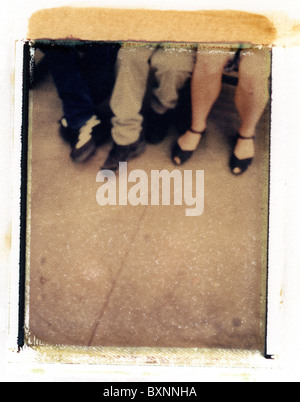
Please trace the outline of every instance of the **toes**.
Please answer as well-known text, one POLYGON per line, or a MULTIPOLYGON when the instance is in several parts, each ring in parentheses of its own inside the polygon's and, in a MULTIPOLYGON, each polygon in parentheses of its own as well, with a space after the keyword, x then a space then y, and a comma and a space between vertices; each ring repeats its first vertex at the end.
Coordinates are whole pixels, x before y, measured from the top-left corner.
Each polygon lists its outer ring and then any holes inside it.
POLYGON ((177 165, 181 165, 181 161, 179 157, 177 156, 173 158, 174 163, 177 165))
POLYGON ((235 167, 232 172, 234 173, 232 174, 238 175, 242 173, 242 169, 238 167, 235 167))

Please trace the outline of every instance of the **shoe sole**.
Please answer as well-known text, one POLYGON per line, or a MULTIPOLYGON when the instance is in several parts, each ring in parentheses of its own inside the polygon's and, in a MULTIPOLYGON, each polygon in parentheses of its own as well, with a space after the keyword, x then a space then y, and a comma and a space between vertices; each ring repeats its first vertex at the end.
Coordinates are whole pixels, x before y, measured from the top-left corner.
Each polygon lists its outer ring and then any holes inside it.
POLYGON ((85 150, 83 150, 77 155, 73 155, 73 150, 71 153, 71 158, 74 163, 81 163, 85 162, 93 156, 95 155, 96 151, 96 147, 94 144, 90 144, 92 145, 85 150))

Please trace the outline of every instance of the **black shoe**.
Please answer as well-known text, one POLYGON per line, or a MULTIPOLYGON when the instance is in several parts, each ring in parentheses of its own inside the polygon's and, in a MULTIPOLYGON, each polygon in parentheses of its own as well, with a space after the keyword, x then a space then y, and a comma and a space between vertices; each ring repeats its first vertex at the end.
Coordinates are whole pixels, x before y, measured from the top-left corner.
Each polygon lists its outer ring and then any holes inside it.
MULTIPOLYGON (((233 152, 230 158, 229 164, 232 174, 236 175, 237 176, 243 174, 248 168, 252 163, 253 159, 254 158, 240 159, 235 155, 233 150, 233 152)), ((239 138, 243 140, 252 140, 256 138, 254 137, 244 137, 237 133, 235 141, 235 144, 234 149, 239 138)))
POLYGON ((67 122, 65 118, 63 118, 58 122, 60 125, 60 135, 65 142, 66 142, 72 147, 75 145, 79 134, 79 130, 74 130, 68 127, 68 126, 67 122))
MULTIPOLYGON (((174 164, 178 166, 183 164, 189 160, 192 156, 195 151, 195 150, 190 151, 184 150, 182 150, 180 146, 177 141, 176 141, 172 149, 171 154, 171 158, 174 164)), ((206 132, 206 130, 205 130, 201 132, 196 131, 190 128, 189 131, 194 134, 202 137, 206 132)))
POLYGON ((61 126, 60 131, 62 137, 66 141, 71 145, 72 150, 70 155, 72 160, 76 163, 86 162, 90 157, 94 155, 96 150, 95 136, 99 137, 102 127, 101 121, 95 116, 92 116, 86 123, 86 124, 77 130, 73 130, 69 128, 66 119, 63 118, 60 122, 61 126))
POLYGON ((171 116, 171 111, 167 111, 167 112, 163 114, 159 114, 151 109, 145 113, 144 127, 145 137, 146 141, 151 144, 158 144, 162 142, 168 134, 168 130, 170 125, 170 121, 172 121, 171 116))
POLYGON ((117 171, 119 168, 119 162, 125 162, 129 160, 137 157, 142 154, 145 150, 145 142, 143 138, 141 138, 136 142, 126 146, 122 146, 115 143, 114 144, 104 164, 101 168, 101 170, 108 170, 117 171))

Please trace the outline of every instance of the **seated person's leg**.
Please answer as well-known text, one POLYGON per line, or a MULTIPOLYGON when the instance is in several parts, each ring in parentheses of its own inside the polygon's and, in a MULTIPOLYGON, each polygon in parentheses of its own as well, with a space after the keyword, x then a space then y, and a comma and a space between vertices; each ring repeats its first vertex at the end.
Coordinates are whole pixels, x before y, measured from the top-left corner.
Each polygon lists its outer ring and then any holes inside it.
POLYGON ((115 66, 118 52, 120 48, 120 44, 116 43, 108 43, 96 42, 83 46, 83 56, 80 63, 83 76, 95 105, 100 105, 104 102, 109 102, 114 86, 115 80, 115 66))
POLYGON ((64 112, 64 117, 67 121, 68 127, 75 130, 80 128, 95 114, 95 106, 90 96, 89 91, 82 76, 79 65, 79 58, 76 50, 72 48, 56 46, 48 47, 43 50, 46 56, 46 60, 50 70, 60 98, 61 99, 64 112))
POLYGON ((112 120, 112 136, 114 141, 114 145, 102 169, 117 170, 119 166, 119 162, 128 160, 139 155, 144 150, 145 146, 142 131, 143 118, 141 114, 142 107, 146 91, 150 69, 149 60, 154 50, 152 46, 136 46, 134 45, 123 47, 119 50, 116 66, 117 71, 115 84, 110 104, 114 116, 112 120))
POLYGON ((207 119, 211 109, 220 94, 222 82, 222 76, 224 68, 230 57, 232 57, 232 52, 221 49, 214 49, 208 48, 206 49, 198 50, 197 55, 196 64, 193 72, 191 84, 192 110, 192 125, 190 129, 179 138, 172 150, 172 159, 175 164, 179 165, 187 161, 198 146, 202 136, 207 126, 207 119))
POLYGON ((101 123, 96 114, 95 106, 91 98, 87 87, 82 77, 78 62, 78 55, 75 49, 71 47, 63 47, 55 45, 48 47, 42 49, 45 54, 46 60, 51 73, 63 106, 64 115, 61 121, 61 131, 62 135, 72 146, 71 158, 76 162, 82 162, 86 160, 95 153, 96 149, 95 143, 93 137, 99 129, 101 123))
POLYGON ((251 163, 255 153, 254 140, 257 125, 266 107, 269 97, 270 56, 268 50, 262 49, 249 49, 241 53, 241 59, 239 73, 239 81, 236 93, 236 106, 241 118, 241 125, 238 131, 239 134, 230 163, 231 170, 235 174, 240 174, 244 172, 251 163))
POLYGON ((158 143, 162 141, 167 134, 170 125, 170 121, 175 119, 172 115, 178 103, 179 91, 183 88, 185 83, 191 76, 193 70, 195 59, 195 51, 186 49, 179 49, 175 48, 158 48, 153 54, 151 58, 151 66, 153 69, 158 86, 153 91, 150 109, 145 116, 146 121, 145 128, 145 133, 147 141, 151 143, 158 143))

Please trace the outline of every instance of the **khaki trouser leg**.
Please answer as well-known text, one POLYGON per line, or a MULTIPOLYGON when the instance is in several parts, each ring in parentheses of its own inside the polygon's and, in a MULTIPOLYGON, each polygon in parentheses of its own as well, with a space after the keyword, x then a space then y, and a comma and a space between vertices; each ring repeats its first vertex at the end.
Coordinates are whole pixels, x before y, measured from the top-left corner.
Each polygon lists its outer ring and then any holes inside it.
POLYGON ((112 136, 115 142, 119 145, 128 145, 134 143, 139 139, 142 128, 143 118, 141 114, 141 109, 146 92, 150 68, 153 68, 159 87, 153 91, 153 100, 151 106, 156 112, 162 114, 169 109, 175 108, 178 100, 178 92, 183 86, 186 81, 191 75, 193 69, 195 58, 195 53, 190 50, 185 50, 157 48, 146 47, 126 48, 121 48, 118 55, 117 64, 117 77, 111 101, 111 107, 114 114, 113 122, 112 136))
POLYGON ((160 48, 156 50, 151 58, 151 66, 154 70, 156 78, 159 84, 158 88, 153 91, 154 96, 151 106, 157 113, 162 114, 168 110, 173 109, 177 106, 179 91, 184 85, 188 78, 191 77, 195 61, 195 51, 184 49, 164 48, 160 48))
POLYGON ((149 59, 154 51, 153 47, 138 47, 134 48, 130 47, 120 49, 117 60, 117 77, 111 100, 111 108, 114 114, 112 121, 113 126, 112 131, 113 140, 119 145, 128 145, 134 143, 139 139, 142 127, 143 118, 141 114, 141 110, 146 90, 150 68, 149 59))

